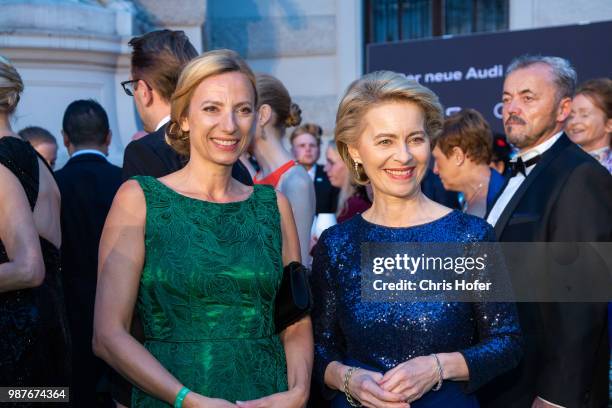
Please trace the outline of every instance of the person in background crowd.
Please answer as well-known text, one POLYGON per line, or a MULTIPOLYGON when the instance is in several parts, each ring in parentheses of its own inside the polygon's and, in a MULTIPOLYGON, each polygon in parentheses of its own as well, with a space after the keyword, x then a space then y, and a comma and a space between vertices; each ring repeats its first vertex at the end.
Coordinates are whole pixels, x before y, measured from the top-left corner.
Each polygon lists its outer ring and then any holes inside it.
MULTIPOLYGON (((69 334, 60 275, 60 248, 61 242, 60 215, 60 194, 50 168, 31 146, 11 130, 10 117, 17 107, 23 87, 21 77, 13 65, 0 55, 0 296, 0 386, 14 389, 26 387, 65 387, 69 386, 71 361, 69 334)), ((35 407, 41 404, 24 402, 20 407, 35 407)))
POLYGON ((63 141, 70 158, 64 167, 55 173, 62 199, 61 214, 62 240, 62 276, 72 337, 73 363, 73 379, 70 398, 76 407, 108 407, 110 396, 98 395, 96 389, 107 370, 106 365, 93 355, 91 347, 92 340, 94 307, 97 277, 98 249, 103 226, 114 197, 122 181, 121 169, 106 160, 111 139, 108 117, 103 107, 94 100, 76 100, 65 109, 62 128, 63 141))
POLYGON ((328 176, 321 166, 317 165, 320 155, 322 128, 316 124, 308 123, 294 129, 290 137, 290 141, 292 148, 292 152, 297 162, 303 166, 308 172, 311 179, 314 183, 316 199, 316 214, 323 213, 336 213, 337 207, 339 189, 330 184, 328 176))
MULTIPOLYGON (((558 57, 525 55, 513 60, 508 67, 503 87, 503 123, 508 140, 519 149, 517 160, 511 163, 512 175, 487 217, 487 221, 493 225, 499 242, 612 242, 612 177, 602 166, 568 139, 563 130, 570 111, 577 76, 569 61, 558 57)), ((522 302, 517 304, 521 326, 525 339, 525 355, 520 365, 482 390, 481 402, 484 407, 501 408, 583 407, 587 408, 604 407, 608 404, 608 373, 609 355, 607 321, 607 305, 603 303, 522 302)), ((540 272, 545 281, 555 275, 557 267, 552 259, 540 272)), ((588 294, 592 282, 585 278, 570 290, 588 294)), ((522 262, 531 263, 538 261, 527 257, 522 262)))
POLYGON ((301 111, 298 105, 292 102, 289 93, 281 81, 271 75, 263 74, 257 74, 258 112, 258 119, 255 126, 255 135, 251 146, 251 150, 260 167, 260 171, 254 177, 255 184, 266 184, 271 185, 283 193, 288 199, 291 205, 296 223, 299 237, 302 260, 306 263, 309 258, 310 235, 316 207, 315 193, 313 184, 306 170, 297 164, 293 157, 283 146, 282 141, 286 128, 297 126, 301 123, 301 111))
POLYGON ((192 59, 199 55, 183 31, 159 30, 131 39, 128 44, 132 49, 130 79, 121 83, 126 94, 133 97, 135 105, 145 130, 148 134, 128 144, 124 152, 123 175, 124 181, 135 175, 149 175, 160 177, 180 169, 184 164, 185 159, 176 154, 166 142, 165 134, 170 115, 170 98, 175 89, 181 70, 192 59))
POLYGON ((55 137, 50 132, 43 128, 35 126, 29 126, 19 131, 18 134, 22 139, 29 142, 34 148, 46 161, 51 168, 54 169, 57 158, 58 145, 55 137))
POLYGON ((181 75, 172 98, 171 120, 167 131, 172 147, 189 159, 185 167, 165 177, 138 176, 122 185, 114 200, 101 238, 99 278, 95 315, 94 350, 116 369, 125 374, 135 383, 132 402, 134 408, 183 407, 187 408, 274 407, 300 408, 307 402, 313 351, 312 328, 308 315, 277 333, 274 318, 274 304, 283 274, 283 266, 299 259, 299 245, 291 208, 287 199, 268 185, 246 186, 231 177, 232 166, 249 145, 256 116, 257 97, 254 74, 237 53, 229 50, 216 50, 202 54, 187 65, 181 75), (128 332, 135 302, 146 332, 144 345, 136 341, 128 332))
POLYGON ((600 78, 587 81, 579 86, 573 99, 571 113, 566 128, 567 133, 570 139, 579 145, 588 153, 601 163, 608 171, 612 174, 612 152, 611 148, 612 128, 612 78, 600 78))
POLYGON ((500 174, 505 177, 509 177, 509 163, 513 155, 513 149, 507 141, 505 135, 498 133, 494 133, 493 137, 492 154, 490 166, 500 174))
POLYGON ((432 141, 433 148, 432 155, 435 160, 434 172, 440 176, 445 189, 461 193, 462 211, 483 218, 488 212, 504 185, 504 177, 489 166, 492 154, 492 135, 489 125, 479 112, 472 109, 465 109, 445 119, 442 133, 432 141))
POLYGON ((328 145, 326 153, 326 163, 324 168, 331 184, 340 190, 338 197, 336 216, 339 223, 347 220, 358 214, 362 213, 372 206, 365 187, 366 186, 353 184, 349 170, 339 154, 337 148, 336 144, 333 142, 328 145))
POLYGON ((492 228, 482 219, 449 209, 427 198, 420 187, 431 157, 430 138, 434 138, 442 127, 442 108, 433 92, 400 74, 384 70, 368 74, 351 84, 338 108, 335 138, 339 153, 357 183, 370 183, 374 191, 372 207, 365 212, 324 231, 315 248, 312 272, 312 283, 314 306, 312 314, 315 338, 315 378, 324 385, 327 394, 334 399, 332 407, 345 407, 360 403, 368 407, 457 408, 478 407, 474 391, 498 375, 516 365, 521 357, 520 333, 514 304, 489 302, 484 297, 475 303, 459 302, 370 302, 362 300, 362 243, 371 242, 381 243, 448 242, 472 243, 494 241, 492 228), (343 395, 332 390, 343 390, 343 395))
POLYGON ((147 132, 142 130, 139 130, 133 134, 131 140, 134 141, 140 139, 148 134, 147 132))
MULTIPOLYGON (((171 148, 166 141, 166 130, 170 115, 170 100, 183 67, 198 54, 183 31, 158 30, 131 39, 128 44, 132 47, 131 64, 131 79, 121 82, 126 95, 132 96, 145 130, 149 134, 129 143, 124 152, 123 173, 124 181, 135 175, 150 175, 156 177, 161 177, 178 170, 184 166, 188 158, 182 157, 171 148)), ((235 179, 247 184, 253 184, 246 168, 237 162, 232 174, 235 179)))

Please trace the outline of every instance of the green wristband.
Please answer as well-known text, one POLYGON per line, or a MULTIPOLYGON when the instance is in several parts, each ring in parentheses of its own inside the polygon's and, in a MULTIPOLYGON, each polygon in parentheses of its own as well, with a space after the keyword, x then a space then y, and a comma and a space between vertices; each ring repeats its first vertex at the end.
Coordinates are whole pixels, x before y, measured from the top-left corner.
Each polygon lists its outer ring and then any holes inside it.
POLYGON ((174 404, 174 408, 182 408, 182 405, 184 400, 186 396, 190 391, 187 387, 183 386, 177 395, 174 404))

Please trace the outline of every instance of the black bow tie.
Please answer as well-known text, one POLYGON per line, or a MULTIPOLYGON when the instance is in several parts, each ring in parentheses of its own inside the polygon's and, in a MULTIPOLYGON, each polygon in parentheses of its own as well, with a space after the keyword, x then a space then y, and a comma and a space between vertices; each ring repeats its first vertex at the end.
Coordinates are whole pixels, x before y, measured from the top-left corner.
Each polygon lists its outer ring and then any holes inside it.
POLYGON ((520 171, 526 178, 526 169, 535 164, 540 160, 541 156, 542 155, 538 155, 533 157, 526 161, 523 161, 521 157, 514 161, 509 162, 509 168, 511 176, 512 177, 516 176, 520 171))

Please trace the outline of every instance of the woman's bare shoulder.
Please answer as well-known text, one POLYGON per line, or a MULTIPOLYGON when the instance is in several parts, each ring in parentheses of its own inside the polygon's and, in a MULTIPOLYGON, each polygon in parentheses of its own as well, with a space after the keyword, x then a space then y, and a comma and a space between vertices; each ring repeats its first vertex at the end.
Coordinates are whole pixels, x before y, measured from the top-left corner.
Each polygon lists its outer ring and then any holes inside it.
POLYGON ((146 201, 143 189, 137 180, 131 179, 123 183, 118 190, 114 198, 111 211, 114 209, 115 211, 122 210, 121 212, 125 214, 130 214, 132 217, 144 219, 144 216, 146 208, 146 201))

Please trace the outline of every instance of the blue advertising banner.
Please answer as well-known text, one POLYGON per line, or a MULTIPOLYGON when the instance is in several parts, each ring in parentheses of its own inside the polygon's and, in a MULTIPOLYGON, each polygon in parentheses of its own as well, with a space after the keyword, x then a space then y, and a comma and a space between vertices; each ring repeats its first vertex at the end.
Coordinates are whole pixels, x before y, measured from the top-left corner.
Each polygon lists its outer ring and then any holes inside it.
POLYGON ((366 71, 390 70, 406 74, 437 93, 448 115, 463 108, 474 108, 482 113, 495 131, 502 132, 501 113, 501 99, 504 74, 507 66, 513 58, 525 54, 553 55, 567 58, 576 69, 579 83, 590 78, 612 76, 612 21, 595 23, 539 29, 481 34, 426 40, 416 40, 369 45, 366 51, 366 71))

